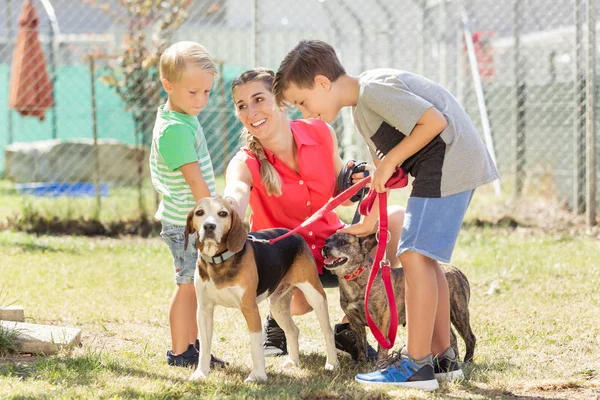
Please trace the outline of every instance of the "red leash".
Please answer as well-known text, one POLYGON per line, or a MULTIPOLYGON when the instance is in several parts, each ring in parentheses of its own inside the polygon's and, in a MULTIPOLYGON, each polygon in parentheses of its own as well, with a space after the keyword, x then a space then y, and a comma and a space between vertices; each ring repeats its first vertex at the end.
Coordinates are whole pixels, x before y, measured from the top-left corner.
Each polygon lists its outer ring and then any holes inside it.
MULTIPOLYGON (((380 345, 387 349, 392 348, 396 337, 398 322, 396 303, 391 278, 391 270, 389 260, 384 259, 388 237, 387 193, 378 193, 371 189, 358 208, 361 215, 368 215, 375 201, 379 201, 379 236, 376 254, 366 287, 364 305, 367 322, 373 334, 380 345), (386 338, 372 318, 368 308, 371 288, 380 268, 390 311, 390 324, 386 338)), ((273 243, 291 235, 322 217, 351 197, 367 184, 371 179, 371 175, 364 178, 334 198, 299 226, 283 235, 269 240, 253 239, 262 242, 273 243)), ((386 184, 386 188, 402 188, 408 184, 408 175, 398 166, 386 184)))

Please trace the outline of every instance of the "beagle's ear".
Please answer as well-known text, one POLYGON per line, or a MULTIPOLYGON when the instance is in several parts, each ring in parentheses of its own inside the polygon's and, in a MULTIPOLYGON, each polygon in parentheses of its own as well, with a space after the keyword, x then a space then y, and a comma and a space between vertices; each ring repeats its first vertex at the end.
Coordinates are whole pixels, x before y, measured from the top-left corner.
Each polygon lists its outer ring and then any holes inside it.
POLYGON ((190 212, 189 212, 187 217, 185 230, 184 237, 184 250, 186 250, 188 245, 188 236, 193 233, 197 231, 196 230, 193 225, 193 219, 196 207, 194 206, 190 212))
POLYGON ((226 242, 228 250, 236 253, 242 250, 244 246, 247 237, 247 233, 243 225, 242 220, 237 212, 230 207, 228 207, 230 212, 231 219, 231 223, 226 242))
POLYGON ((377 241, 376 234, 371 234, 371 235, 364 237, 359 238, 361 248, 364 254, 366 254, 370 253, 372 249, 376 247, 378 243, 377 241))

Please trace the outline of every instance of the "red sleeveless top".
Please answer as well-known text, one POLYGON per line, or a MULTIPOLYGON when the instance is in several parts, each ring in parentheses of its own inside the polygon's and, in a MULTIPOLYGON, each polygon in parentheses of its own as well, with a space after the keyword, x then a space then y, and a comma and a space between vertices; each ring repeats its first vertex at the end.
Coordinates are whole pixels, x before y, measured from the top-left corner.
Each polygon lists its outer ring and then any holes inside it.
MULTIPOLYGON (((282 185, 282 195, 278 197, 268 195, 260 177, 260 164, 257 158, 245 147, 240 150, 234 158, 245 163, 252 174, 253 185, 251 189, 249 203, 251 208, 250 223, 250 231, 279 227, 294 229, 330 200, 334 193, 336 182, 335 169, 333 161, 333 141, 327 125, 319 119, 291 120, 290 125, 297 146, 299 171, 295 172, 280 160, 270 151, 265 149, 267 159, 279 174, 282 185)), ((321 250, 326 239, 344 225, 333 211, 298 232, 307 242, 315 258, 319 273, 322 273, 323 261, 321 250)))

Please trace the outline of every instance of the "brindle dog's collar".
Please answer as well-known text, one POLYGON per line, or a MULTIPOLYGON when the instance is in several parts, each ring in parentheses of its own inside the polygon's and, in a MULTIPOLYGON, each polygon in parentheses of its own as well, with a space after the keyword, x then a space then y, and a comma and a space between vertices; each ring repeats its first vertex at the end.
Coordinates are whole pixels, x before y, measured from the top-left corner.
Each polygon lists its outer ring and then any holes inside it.
POLYGON ((362 266, 351 274, 344 276, 344 279, 347 280, 352 280, 359 276, 366 268, 366 266, 362 266))
POLYGON ((224 262, 231 257, 237 253, 235 253, 228 250, 224 252, 215 256, 207 256, 201 253, 201 256, 204 261, 208 263, 215 264, 220 264, 224 262))

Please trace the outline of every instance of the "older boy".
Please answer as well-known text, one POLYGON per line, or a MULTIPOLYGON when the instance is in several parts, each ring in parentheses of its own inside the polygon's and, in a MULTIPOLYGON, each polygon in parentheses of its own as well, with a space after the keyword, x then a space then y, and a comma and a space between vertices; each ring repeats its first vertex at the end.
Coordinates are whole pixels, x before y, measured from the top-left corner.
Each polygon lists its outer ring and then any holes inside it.
MULTIPOLYGON (((466 211, 475 188, 498 178, 498 173, 474 126, 465 112, 451 94, 440 85, 415 74, 393 69, 378 69, 367 71, 356 77, 347 76, 331 45, 321 41, 301 41, 284 59, 277 73, 273 90, 279 103, 285 101, 297 106, 305 117, 315 117, 331 123, 343 106, 351 106, 355 124, 371 150, 377 168, 373 175, 372 186, 377 192, 386 192, 385 184, 398 165, 415 177, 412 192, 408 202, 397 254, 405 272, 406 292, 407 342, 396 359, 384 369, 371 373, 356 375, 359 383, 388 384, 431 390, 438 389, 437 379, 452 379, 463 377, 450 344, 450 319, 448 285, 438 262, 449 262, 466 211)), ((370 234, 376 227, 378 211, 374 209, 369 216, 343 231, 360 235, 370 234)))
MULTIPOLYGON (((214 77, 217 73, 216 66, 205 48, 197 43, 187 41, 173 44, 160 57, 160 75, 162 84, 169 97, 166 104, 159 106, 153 133, 150 156, 150 171, 153 185, 162 198, 155 217, 161 220, 162 227, 161 236, 171 250, 177 287, 171 302, 169 314, 172 347, 167 353, 167 364, 177 366, 190 366, 198 363, 197 326, 196 316, 197 300, 193 283, 197 259, 196 239, 190 238, 188 249, 184 251, 184 232, 187 214, 199 199, 213 195, 216 189, 213 169, 204 134, 197 117, 208 101, 214 77)), ((210 365, 223 365, 222 361, 213 357, 210 365)))

